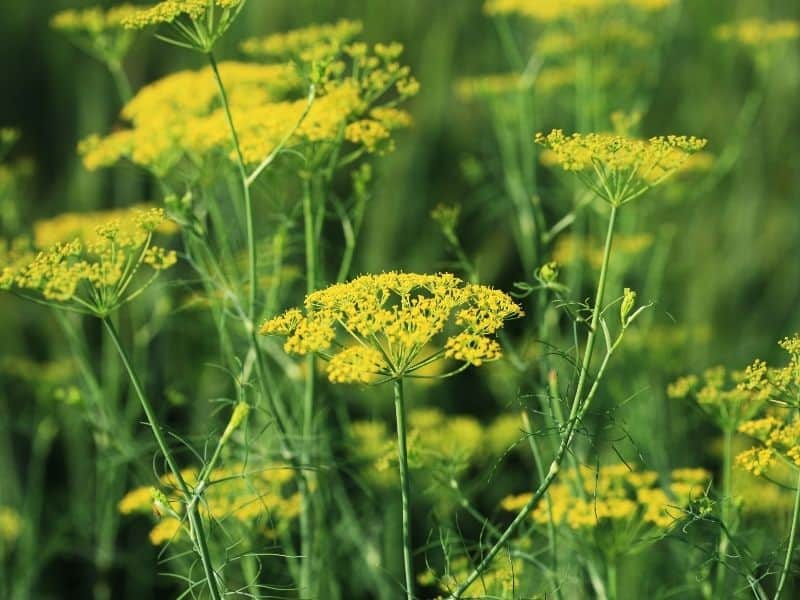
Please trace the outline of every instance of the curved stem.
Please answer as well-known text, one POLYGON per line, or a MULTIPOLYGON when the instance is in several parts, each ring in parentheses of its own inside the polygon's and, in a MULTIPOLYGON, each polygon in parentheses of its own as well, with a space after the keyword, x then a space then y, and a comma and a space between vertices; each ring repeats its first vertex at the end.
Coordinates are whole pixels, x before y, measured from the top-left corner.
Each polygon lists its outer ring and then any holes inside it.
POLYGON ((408 470, 407 443, 403 386, 402 378, 394 380, 394 391, 398 446, 399 467, 402 502, 402 534, 406 596, 408 600, 414 600, 414 579, 410 525, 410 490, 408 470))
POLYGON ((774 596, 774 600, 779 600, 786 582, 789 572, 796 539, 798 520, 800 513, 800 476, 798 476, 798 480, 796 485, 795 498, 789 539, 786 553, 777 588, 774 596))
POLYGON ((168 445, 157 416, 149 400, 145 394, 141 383, 130 362, 128 355, 121 342, 115 327, 109 318, 104 318, 103 323, 118 353, 145 414, 158 446, 170 470, 175 478, 177 485, 187 504, 187 514, 196 551, 200 556, 209 590, 213 600, 221 600, 221 595, 215 572, 211 563, 211 559, 196 499, 183 478, 177 463, 168 445))
POLYGON ((583 403, 583 391, 585 387, 596 340, 600 316, 604 299, 608 268, 618 207, 612 204, 605 243, 602 265, 590 325, 590 329, 577 384, 564 434, 547 474, 529 500, 516 516, 495 544, 470 574, 449 597, 450 600, 459 599, 469 587, 490 565, 494 558, 543 497, 557 475, 568 449, 572 443, 583 403))

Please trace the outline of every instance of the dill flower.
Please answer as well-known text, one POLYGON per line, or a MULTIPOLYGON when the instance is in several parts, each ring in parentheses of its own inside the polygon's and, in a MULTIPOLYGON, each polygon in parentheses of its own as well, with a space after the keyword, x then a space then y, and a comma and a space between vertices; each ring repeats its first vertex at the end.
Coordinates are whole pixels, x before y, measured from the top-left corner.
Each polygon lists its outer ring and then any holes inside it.
POLYGON ((550 22, 562 20, 572 20, 583 17, 601 14, 615 8, 628 9, 646 13, 660 12, 674 4, 676 0, 561 0, 554 2, 543 0, 487 0, 484 5, 484 12, 491 16, 515 14, 522 17, 544 22, 550 22))
POLYGON ((739 426, 738 431, 756 440, 759 444, 740 453, 736 458, 736 465, 756 476, 760 476, 780 461, 800 470, 800 417, 781 417, 770 415, 765 417, 744 422, 739 426))
POLYGON ((163 40, 182 47, 187 47, 208 53, 229 28, 244 6, 247 0, 163 0, 150 6, 137 7, 124 17, 123 24, 126 28, 136 30, 165 24, 171 26, 175 38, 157 36, 163 40))
MULTIPOLYGON (((662 533, 674 527, 684 516, 683 508, 704 495, 711 474, 703 469, 680 469, 673 471, 670 483, 666 486, 658 486, 658 475, 651 471, 639 471, 624 464, 602 466, 596 471, 582 466, 580 480, 573 468, 565 470, 560 482, 552 485, 548 490, 549 504, 543 500, 531 514, 532 521, 544 526, 551 521, 558 526, 565 526, 606 553, 619 555, 632 552, 658 539, 654 534, 662 533), (583 485, 583 494, 578 486, 579 480, 583 485)), ((515 512, 528 502, 531 495, 526 493, 507 497, 500 503, 503 510, 515 512)))
POLYGON ((567 136, 560 130, 553 130, 549 134, 537 133, 536 142, 551 151, 548 160, 565 170, 575 172, 584 184, 596 194, 614 206, 620 206, 631 201, 662 182, 681 168, 692 154, 706 146, 706 140, 694 137, 680 136, 661 136, 643 140, 612 134, 583 134, 577 133, 567 136))
POLYGON ((760 18, 747 18, 738 21, 721 25, 714 30, 714 34, 717 39, 724 42, 733 42, 754 50, 759 50, 771 45, 785 43, 800 38, 800 22, 789 20, 768 21, 760 18))
POLYGON ((701 377, 691 375, 680 378, 667 387, 667 395, 671 398, 692 398, 707 416, 724 430, 734 429, 741 423, 753 417, 761 408, 766 400, 762 394, 738 384, 745 375, 739 372, 728 372, 723 366, 705 369, 701 377))
MULTIPOLYGON (((103 226, 110 222, 115 222, 123 235, 130 236, 135 235, 139 225, 137 218, 142 212, 153 208, 146 205, 139 205, 134 207, 79 213, 67 212, 48 219, 36 221, 33 226, 33 243, 36 248, 42 249, 77 238, 86 243, 96 243, 101 241, 102 237, 103 226)), ((163 235, 173 235, 179 232, 179 225, 170 219, 163 219, 160 224, 156 227, 155 232, 163 235)))
MULTIPOLYGON (((203 518, 226 522, 226 526, 237 524, 247 527, 268 522, 271 526, 288 527, 300 513, 294 469, 282 464, 268 464, 255 469, 252 465, 235 464, 229 467, 214 469, 209 473, 207 485, 204 489, 200 512, 203 518)), ((160 478, 158 488, 143 486, 130 491, 118 502, 118 510, 124 515, 153 512, 160 517, 149 535, 152 544, 159 545, 182 537, 181 524, 182 505, 180 496, 174 485, 174 477, 167 475, 160 478)), ((181 473, 189 486, 197 485, 197 470, 189 469, 181 473)))
POLYGON ((467 284, 450 274, 425 275, 391 272, 378 275, 368 275, 312 293, 306 299, 304 312, 296 308, 265 322, 259 331, 264 335, 279 335, 287 337, 284 347, 287 352, 300 355, 317 354, 328 360, 328 377, 335 383, 357 382, 363 383, 402 378, 434 362, 449 359, 464 363, 462 369, 470 365, 478 366, 501 357, 500 346, 493 337, 507 319, 522 316, 522 310, 506 293, 481 285, 467 284), (439 349, 423 355, 423 349, 435 342, 439 349))
POLYGON ((259 57, 297 59, 306 60, 309 56, 319 54, 314 48, 325 47, 335 52, 354 39, 362 32, 363 26, 362 22, 343 19, 335 23, 313 25, 283 33, 278 33, 265 37, 247 39, 242 45, 242 49, 247 55, 259 57))
MULTIPOLYGON (((524 560, 519 559, 504 558, 499 560, 483 573, 479 579, 474 582, 464 590, 464 598, 503 598, 520 597, 522 587, 520 581, 527 571, 524 560)), ((439 573, 431 567, 418 576, 418 582, 423 585, 436 585, 441 592, 445 594, 451 593, 453 589, 457 588, 460 582, 466 580, 473 566, 466 556, 461 556, 448 561, 446 573, 439 573)), ((530 596, 526 594, 524 597, 539 598, 539 595, 530 596)))
POLYGON ((123 4, 106 9, 95 7, 80 9, 71 9, 60 12, 53 16, 51 20, 51 27, 63 33, 78 46, 102 61, 118 62, 122 60, 127 53, 134 39, 133 33, 124 26, 140 9, 132 4, 123 4))
MULTIPOLYGON (((244 160, 247 165, 258 165, 281 144, 322 161, 344 141, 365 152, 384 152, 392 149, 391 135, 396 130, 411 125, 411 115, 394 105, 416 94, 416 85, 408 67, 400 64, 378 44, 356 57, 337 55, 337 68, 328 68, 324 81, 316 81, 314 99, 310 106, 303 77, 311 67, 304 63, 286 63, 268 64, 229 62, 218 65, 224 81, 244 160), (344 69, 344 58, 353 63, 352 73, 344 69)), ((152 171, 157 177, 165 177, 179 166, 202 171, 204 166, 215 167, 221 157, 228 157, 233 165, 237 157, 231 146, 225 110, 219 103, 218 92, 211 66, 195 71, 184 71, 170 75, 144 88, 123 109, 121 117, 131 125, 104 137, 92 136, 80 143, 79 150, 88 169, 107 167, 125 159, 152 171)))
POLYGON ((79 238, 55 245, 5 267, 0 277, 0 288, 31 299, 78 312, 104 317, 121 305, 137 296, 153 282, 158 273, 173 266, 177 260, 176 252, 152 245, 153 234, 165 220, 165 214, 161 208, 135 212, 126 222, 112 221, 97 228, 95 240, 84 242, 79 238), (146 266, 151 272, 150 280, 134 285, 136 276, 146 266))
MULTIPOLYGON (((571 234, 565 234, 558 237, 553 247, 552 258, 556 263, 566 265, 579 263, 584 260, 593 268, 599 270, 603 260, 603 242, 595 238, 579 238, 571 234)), ((653 235, 648 233, 626 235, 622 234, 615 236, 614 245, 615 257, 621 262, 632 261, 651 247, 654 241, 653 235)))

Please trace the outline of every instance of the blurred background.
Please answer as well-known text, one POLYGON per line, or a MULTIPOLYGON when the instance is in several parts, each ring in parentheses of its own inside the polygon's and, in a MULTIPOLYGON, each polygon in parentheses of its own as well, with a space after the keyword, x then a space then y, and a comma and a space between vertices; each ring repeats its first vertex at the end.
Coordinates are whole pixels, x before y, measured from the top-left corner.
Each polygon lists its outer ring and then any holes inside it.
MULTIPOLYGON (((565 93, 537 102, 535 129, 610 129, 609 110, 642 111, 639 130, 643 135, 688 134, 709 138, 708 152, 731 166, 675 186, 673 192, 645 197, 624 226, 629 232, 649 236, 616 271, 617 281, 641 291, 641 300, 655 302, 646 333, 617 359, 605 395, 618 401, 630 399, 616 416, 616 425, 632 436, 620 450, 655 467, 687 465, 717 468, 716 433, 689 406, 670 404, 663 390, 677 376, 718 364, 740 369, 757 356, 770 360, 781 356, 775 341, 800 329, 800 53, 796 39, 775 52, 766 66, 758 66, 747 50, 714 39, 715 26, 741 17, 800 20, 800 3, 781 0, 689 0, 653 24, 659 31, 657 56, 645 56, 639 70, 618 74, 612 88, 636 85, 628 106, 609 106, 580 121, 573 94, 565 93)), ((498 180, 503 169, 493 129, 493 110, 457 91, 462 78, 507 71, 509 67, 495 24, 483 13, 481 0, 374 2, 351 0, 251 0, 218 52, 222 59, 239 58, 237 43, 245 37, 346 18, 362 20, 367 42, 398 40, 423 90, 409 105, 415 125, 397 136, 396 151, 375 161, 375 186, 353 272, 397 269, 428 271, 453 269, 453 256, 430 212, 439 203, 460 205, 459 239, 483 280, 505 289, 533 278, 514 248, 511 204, 498 180)), ((121 106, 108 72, 48 26, 58 10, 99 4, 68 0, 41 2, 5 0, 0 21, 0 126, 17 128, 22 133, 9 161, 29 161, 30 173, 0 207, 4 236, 65 211, 91 210, 160 200, 156 186, 132 165, 90 173, 82 167, 75 147, 88 134, 112 131, 121 106)), ((45 366, 65 356, 47 310, 0 296, 0 449, 0 501, 18 501, 21 496, 3 481, 42 486, 38 501, 48 508, 39 529, 40 577, 32 587, 36 598, 89 598, 96 579, 92 539, 82 531, 94 517, 89 510, 81 514, 81 470, 91 463, 87 429, 54 392, 45 366), (41 473, 28 470, 38 451, 44 454, 41 473), (42 422, 37 402, 55 419, 42 422)), ((169 580, 155 576, 155 549, 142 542, 142 523, 125 521, 115 542, 113 597, 175 597, 169 580)), ((193 322, 186 317, 153 343, 153 355, 165 361, 158 379, 190 396, 194 368, 212 350, 192 332, 193 322)), ((441 392, 431 391, 439 408, 487 420, 504 406, 502 374, 467 374, 441 392)), ((175 70, 202 67, 204 58, 140 35, 124 65, 135 89, 175 70)), ((557 221, 561 199, 570 195, 568 181, 540 168, 539 196, 557 221)), ((525 465, 510 466, 485 500, 487 508, 524 476, 525 465)), ((186 408, 185 397, 170 408, 174 425, 203 419, 186 408)), ((530 48, 538 30, 522 24, 513 31, 522 48, 530 48)), ((582 276, 570 275, 576 300, 591 292, 582 276)), ((591 237, 601 231, 590 218, 583 232, 591 237)), ((424 539, 425 525, 420 521, 417 534, 424 539)))

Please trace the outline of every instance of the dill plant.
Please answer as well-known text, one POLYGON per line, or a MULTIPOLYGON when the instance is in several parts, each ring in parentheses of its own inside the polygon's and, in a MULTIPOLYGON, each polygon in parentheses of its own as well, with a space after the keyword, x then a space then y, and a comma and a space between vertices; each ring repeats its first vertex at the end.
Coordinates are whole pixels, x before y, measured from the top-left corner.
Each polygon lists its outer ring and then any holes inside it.
MULTIPOLYGON (((71 356, 68 365, 0 362, 0 370, 59 400, 66 431, 88 417, 98 490, 92 534, 97 600, 107 599, 120 514, 137 530, 149 513, 149 538, 166 570, 184 585, 183 596, 340 598, 442 595, 447 598, 552 596, 559 599, 588 594, 611 600, 633 593, 624 564, 666 538, 686 539, 699 523, 715 523, 714 581, 687 583, 686 592, 725 598, 746 584, 758 598, 769 585, 738 534, 746 516, 734 470, 792 488, 797 469, 797 341, 783 341, 791 364, 777 369, 759 361, 740 374, 714 368, 670 385, 667 396, 696 398, 696 407, 723 433, 721 478, 702 468, 624 456, 606 433, 625 396, 669 369, 656 358, 681 344, 653 325, 649 310, 665 279, 674 234, 647 224, 670 221, 678 202, 701 195, 733 170, 764 100, 769 71, 799 31, 795 22, 760 19, 723 23, 712 32, 718 42, 743 50, 757 70, 757 80, 717 158, 704 151, 705 140, 686 136, 642 137, 642 115, 655 100, 655 75, 681 12, 678 0, 487 0, 483 10, 496 29, 506 70, 462 79, 455 88, 460 100, 486 109, 493 154, 486 162, 469 156, 461 165, 481 196, 474 205, 446 200, 430 213, 452 257, 455 275, 389 272, 352 278, 366 213, 373 198, 374 167, 414 121, 403 105, 421 89, 396 42, 375 43, 359 21, 343 20, 246 39, 234 59, 221 58, 238 21, 255 4, 240 0, 165 0, 154 4, 65 11, 50 24, 108 69, 122 103, 117 123, 85 138, 77 150, 89 172, 130 164, 147 174, 165 207, 64 213, 25 229, 15 206, 27 165, 0 165, 0 219, 9 236, 0 249, 0 286, 18 296, 53 308, 71 356), (169 323, 189 322, 198 338, 209 339, 217 380, 194 364, 189 385, 167 381, 162 403, 150 402, 160 374, 149 372, 148 345, 169 323), (206 62, 138 87, 129 82, 123 66, 140 31, 206 62), (489 418, 416 403, 469 367, 481 367, 476 379, 505 410, 489 418), (503 265, 485 258, 493 239, 483 215, 504 219, 512 236, 507 258, 517 279, 518 299, 478 282, 498 279, 503 265), (146 468, 135 434, 138 416, 117 376, 121 363, 167 467, 146 468), (515 472, 500 501, 484 490, 510 459, 515 472), (393 386, 395 438, 381 418, 380 385, 393 386), (173 432, 166 427, 165 412, 185 402, 195 416, 173 432), (429 502, 434 527, 425 542, 410 537, 429 502), (83 317, 98 317, 106 334, 95 366, 93 330, 83 317), (401 524, 392 528, 383 502, 399 496, 401 524), (477 227, 487 240, 481 255, 461 236, 477 227), (463 514, 481 533, 476 542, 460 527, 463 514), (202 412, 198 396, 208 394, 219 409, 202 412), (553 122, 578 131, 536 133, 553 122), (151 286, 169 272, 171 286, 151 286), (393 577, 402 561, 403 584, 393 577)), ((0 493, 0 559, 30 564, 14 588, 31 595, 42 557, 35 557, 47 452, 57 435, 53 415, 45 414, 32 442, 29 495, 0 493)), ((788 540, 775 566, 775 599, 789 590, 800 502, 794 487, 788 540)), ((774 485, 763 503, 784 506, 787 494, 774 485)), ((1 130, 0 161, 17 133, 1 130)), ((117 189, 125 188, 118 169, 111 176, 117 189)), ((71 503, 92 496, 87 485, 71 503)))

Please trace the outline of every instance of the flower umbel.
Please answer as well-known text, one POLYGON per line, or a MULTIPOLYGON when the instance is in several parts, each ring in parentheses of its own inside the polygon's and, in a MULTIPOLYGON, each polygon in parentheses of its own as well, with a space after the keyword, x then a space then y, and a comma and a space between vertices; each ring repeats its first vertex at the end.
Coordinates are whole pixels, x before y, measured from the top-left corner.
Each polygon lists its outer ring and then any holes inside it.
POLYGON ((620 135, 592 133, 588 134, 573 133, 567 137, 561 130, 553 130, 548 134, 538 133, 535 141, 551 152, 543 155, 543 161, 557 165, 567 171, 574 171, 586 186, 610 204, 620 206, 631 201, 662 182, 683 167, 691 155, 705 147, 707 141, 693 136, 659 136, 644 140, 620 135))
POLYGON ((368 383, 407 376, 434 362, 448 358, 463 363, 462 369, 470 365, 477 366, 502 356, 500 346, 493 336, 503 325, 505 320, 523 315, 520 307, 505 293, 483 285, 467 284, 450 274, 423 275, 390 272, 378 275, 368 275, 309 294, 305 302, 305 312, 293 309, 264 323, 261 328, 261 334, 288 336, 284 348, 289 352, 301 355, 315 353, 329 360, 328 374, 331 381, 339 383, 353 382, 368 383), (427 354, 423 352, 430 343, 434 346, 427 354))
POLYGON ((78 238, 54 245, 50 248, 17 260, 0 273, 0 289, 5 289, 35 300, 78 312, 104 317, 120 306, 137 296, 153 282, 159 272, 173 266, 177 261, 176 252, 152 245, 153 234, 165 220, 165 212, 159 208, 134 213, 128 221, 112 221, 97 228, 96 238, 85 242, 78 238), (137 274, 145 265, 152 271, 150 279, 138 285, 133 285, 137 274))

